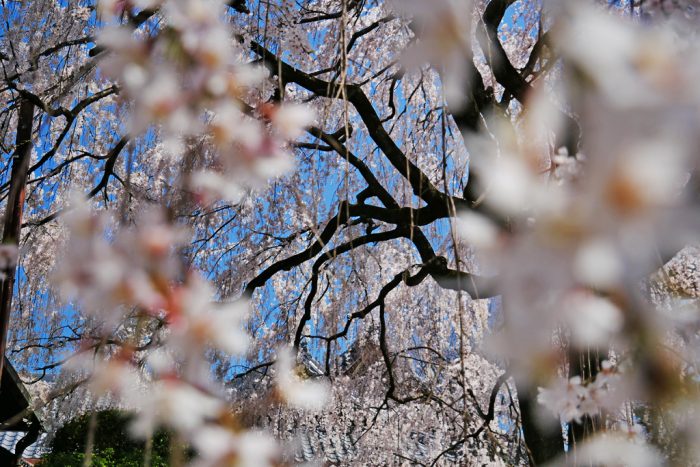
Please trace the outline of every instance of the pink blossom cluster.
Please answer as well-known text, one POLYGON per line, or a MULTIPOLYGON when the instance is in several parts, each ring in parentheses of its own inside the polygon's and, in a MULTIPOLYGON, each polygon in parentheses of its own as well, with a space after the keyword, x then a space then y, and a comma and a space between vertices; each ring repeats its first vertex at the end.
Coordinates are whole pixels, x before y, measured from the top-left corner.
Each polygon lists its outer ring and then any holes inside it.
MULTIPOLYGON (((561 2, 551 7, 557 24, 551 30, 569 67, 569 73, 550 83, 533 81, 526 110, 513 120, 495 115, 485 122, 488 131, 464 135, 470 158, 470 169, 478 178, 479 205, 489 206, 489 213, 463 212, 456 226, 466 244, 472 247, 483 269, 496 274, 503 293, 504 324, 484 342, 486 350, 509 361, 518 381, 541 387, 553 379, 557 382, 540 391, 538 401, 559 416, 563 423, 580 422, 582 417, 617 409, 624 400, 650 400, 670 392, 685 401, 685 383, 662 385, 658 376, 685 364, 662 348, 669 335, 684 331, 672 321, 665 320, 644 295, 642 282, 662 265, 659 258, 678 251, 697 234, 697 204, 690 181, 699 165, 695 128, 700 120, 700 100, 697 91, 699 49, 694 41, 681 39, 672 24, 643 25, 582 2, 561 2), (574 352, 584 355, 614 356, 624 370, 613 370, 606 364, 590 382, 577 375, 563 380, 557 375, 574 352), (582 138, 577 155, 555 145, 555 136, 564 130, 568 109, 559 109, 554 100, 567 100, 575 110, 579 128, 582 138), (627 382, 614 390, 616 378, 627 382)), ((674 305, 675 316, 681 313, 681 306, 674 305)))
MULTIPOLYGON (((84 201, 76 200, 77 205, 67 220, 71 235, 65 258, 54 277, 68 300, 73 300, 97 324, 102 333, 84 342, 85 350, 69 360, 68 367, 90 378, 90 386, 95 396, 109 395, 139 413, 131 429, 136 437, 150 437, 158 425, 174 429, 196 448, 203 431, 219 430, 230 437, 229 451, 202 449, 203 461, 219 462, 209 457, 243 455, 227 409, 223 389, 213 382, 207 369, 210 365, 206 352, 217 350, 234 356, 245 353, 248 340, 241 326, 248 308, 244 302, 216 303, 213 289, 196 274, 187 270, 177 258, 177 249, 189 239, 186 231, 171 224, 156 210, 145 213, 134 228, 118 229, 108 223, 105 213, 93 213, 84 201), (126 328, 129 332, 124 340, 118 340, 126 328)), ((275 451, 260 451, 258 461, 265 462, 275 451)))
MULTIPOLYGON (((245 300, 222 302, 212 287, 188 265, 184 253, 191 234, 158 208, 145 209, 131 227, 112 222, 106 212, 93 212, 84 200, 75 198, 65 221, 70 233, 65 256, 53 277, 65 299, 74 302, 98 332, 83 344, 84 350, 69 360, 67 366, 88 379, 95 397, 108 396, 138 413, 131 430, 136 437, 148 438, 158 426, 172 429, 199 454, 192 465, 269 465, 280 454, 273 440, 265 433, 243 429, 231 411, 224 387, 211 377, 212 352, 237 358, 245 355, 250 340, 243 328, 248 306, 245 300)), ((238 202, 244 186, 253 186, 287 171, 293 163, 284 146, 314 120, 309 109, 299 104, 277 105, 259 103, 252 107, 246 101, 261 102, 254 89, 266 76, 262 70, 243 63, 243 53, 225 19, 223 2, 215 0, 167 0, 150 2, 101 2, 101 13, 115 23, 126 12, 157 10, 165 25, 155 36, 117 24, 108 25, 100 34, 98 42, 108 50, 102 70, 118 80, 132 107, 129 131, 134 137, 156 125, 175 161, 191 160, 193 171, 180 174, 194 193, 193 199, 204 206, 221 199, 238 202)), ((326 387, 303 381, 295 373, 296 363, 282 350, 275 371, 281 401, 305 408, 316 408, 325 398, 326 387)))
MULTIPOLYGON (((119 404, 136 411, 137 415, 131 427, 133 435, 140 438, 149 438, 157 427, 166 427, 175 431, 200 454, 193 466, 218 465, 234 462, 238 465, 269 465, 279 454, 275 441, 262 432, 242 430, 231 410, 224 387, 211 377, 209 352, 214 351, 230 356, 244 356, 250 340, 242 327, 249 307, 244 300, 219 302, 210 285, 178 258, 178 251, 188 240, 187 231, 171 222, 156 209, 145 212, 134 227, 122 229, 108 221, 106 214, 93 212, 83 200, 76 199, 74 209, 66 221, 71 231, 65 257, 54 278, 67 300, 71 300, 94 321, 99 333, 83 343, 84 350, 69 359, 66 366, 81 376, 89 378, 89 386, 95 397, 108 395, 119 404)), ((275 370, 277 391, 282 401, 304 409, 317 409, 323 404, 328 389, 320 383, 308 382, 297 375, 296 363, 288 350, 281 349, 275 370)))
POLYGON ((204 205, 220 199, 238 203, 245 187, 262 185, 267 179, 284 174, 293 167, 293 160, 285 149, 288 140, 298 137, 305 126, 312 124, 315 117, 308 107, 298 104, 272 105, 263 101, 267 72, 264 68, 246 63, 246 51, 226 20, 224 1, 218 0, 157 0, 146 2, 101 1, 101 10, 106 18, 114 18, 100 33, 98 42, 111 53, 103 60, 102 70, 120 82, 132 106, 129 128, 131 133, 139 134, 157 123, 167 149, 177 161, 189 152, 196 152, 193 173, 189 175, 189 187, 204 205), (151 34, 119 23, 118 18, 126 13, 136 13, 155 10, 164 24, 157 33, 151 34))
POLYGON ((581 422, 581 418, 585 415, 594 416, 599 414, 603 411, 609 411, 618 409, 614 402, 619 405, 624 401, 620 399, 621 385, 619 375, 609 361, 602 361, 601 370, 592 381, 585 382, 579 375, 568 379, 559 378, 550 386, 546 388, 539 388, 538 401, 560 418, 562 423, 567 423, 572 421, 581 422))

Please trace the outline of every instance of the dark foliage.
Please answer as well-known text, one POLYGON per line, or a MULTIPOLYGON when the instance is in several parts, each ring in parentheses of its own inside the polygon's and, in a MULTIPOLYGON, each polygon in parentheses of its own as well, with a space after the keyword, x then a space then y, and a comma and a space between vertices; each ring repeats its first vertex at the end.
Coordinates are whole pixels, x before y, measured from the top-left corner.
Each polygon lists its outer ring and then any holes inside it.
MULTIPOLYGON (((118 466, 130 467, 143 465, 145 453, 145 442, 135 440, 129 436, 128 428, 132 415, 127 412, 116 410, 104 410, 96 413, 92 465, 97 467, 118 466)), ((41 463, 41 467, 76 466, 83 465, 92 414, 88 413, 72 420, 58 430, 50 446, 51 453, 41 463)), ((154 434, 151 457, 151 465, 155 467, 166 466, 170 447, 170 435, 164 431, 159 431, 154 434)))

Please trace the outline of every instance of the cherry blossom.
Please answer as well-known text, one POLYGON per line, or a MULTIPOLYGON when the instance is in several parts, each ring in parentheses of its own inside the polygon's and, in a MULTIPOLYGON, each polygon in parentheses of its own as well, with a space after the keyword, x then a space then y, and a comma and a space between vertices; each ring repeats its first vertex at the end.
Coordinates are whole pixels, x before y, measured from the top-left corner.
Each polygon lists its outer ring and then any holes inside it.
POLYGON ((43 414, 50 430, 76 414, 107 406, 134 411, 133 435, 144 439, 163 426, 194 451, 193 465, 290 465, 303 462, 381 465, 526 465, 530 464, 685 465, 697 464, 699 352, 698 197, 698 4, 695 0, 667 1, 534 0, 348 1, 157 0, 50 2, 40 1, 3 4, 0 48, 3 76, 0 128, 6 158, 0 192, 4 221, 0 266, 5 287, 2 306, 10 312, 7 355, 31 387, 52 384, 43 414))

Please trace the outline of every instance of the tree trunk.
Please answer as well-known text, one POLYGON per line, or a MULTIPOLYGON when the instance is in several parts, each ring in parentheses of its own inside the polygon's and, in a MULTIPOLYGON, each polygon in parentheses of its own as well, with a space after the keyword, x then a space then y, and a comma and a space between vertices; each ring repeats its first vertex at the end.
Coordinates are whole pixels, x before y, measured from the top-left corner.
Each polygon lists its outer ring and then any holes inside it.
MULTIPOLYGON (((13 160, 9 192, 5 213, 2 244, 18 245, 22 220, 22 212, 24 203, 27 178, 32 148, 33 146, 31 141, 34 110, 34 104, 25 99, 21 99, 17 127, 15 151, 12 157, 13 160)), ((2 383, 1 379, 2 375, 9 323, 11 312, 12 298, 15 279, 16 265, 5 271, 6 277, 2 284, 0 292, 0 388, 2 383)))
POLYGON ((535 466, 544 464, 555 459, 564 454, 564 446, 561 426, 557 420, 545 425, 539 422, 538 418, 539 408, 537 402, 536 393, 529 387, 518 385, 517 389, 521 420, 521 425, 531 465, 535 466))
MULTIPOLYGON (((573 349, 569 351, 569 377, 580 376, 582 380, 592 381, 598 373, 603 359, 599 350, 585 350, 573 349)), ((573 421, 569 424, 568 431, 568 436, 569 444, 574 447, 595 433, 600 427, 601 422, 600 417, 584 415, 581 419, 580 423, 573 421)))

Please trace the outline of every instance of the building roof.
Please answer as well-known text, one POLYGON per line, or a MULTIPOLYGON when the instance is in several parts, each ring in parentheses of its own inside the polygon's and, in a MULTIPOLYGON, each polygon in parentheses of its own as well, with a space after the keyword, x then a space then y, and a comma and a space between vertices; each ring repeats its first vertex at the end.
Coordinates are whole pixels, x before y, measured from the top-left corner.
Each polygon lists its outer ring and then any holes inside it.
POLYGON ((299 444, 294 459, 297 462, 311 462, 320 460, 324 460, 333 464, 342 463, 346 463, 352 460, 356 454, 356 440, 351 431, 341 435, 335 434, 329 434, 322 426, 318 426, 313 429, 303 429, 298 435, 299 444))
MULTIPOLYGON (((46 433, 42 433, 36 441, 25 449, 22 456, 25 458, 33 459, 40 458, 47 454, 49 449, 48 442, 48 438, 46 433)), ((17 431, 4 431, 0 433, 0 446, 14 454, 16 445, 26 434, 25 432, 17 431)))

